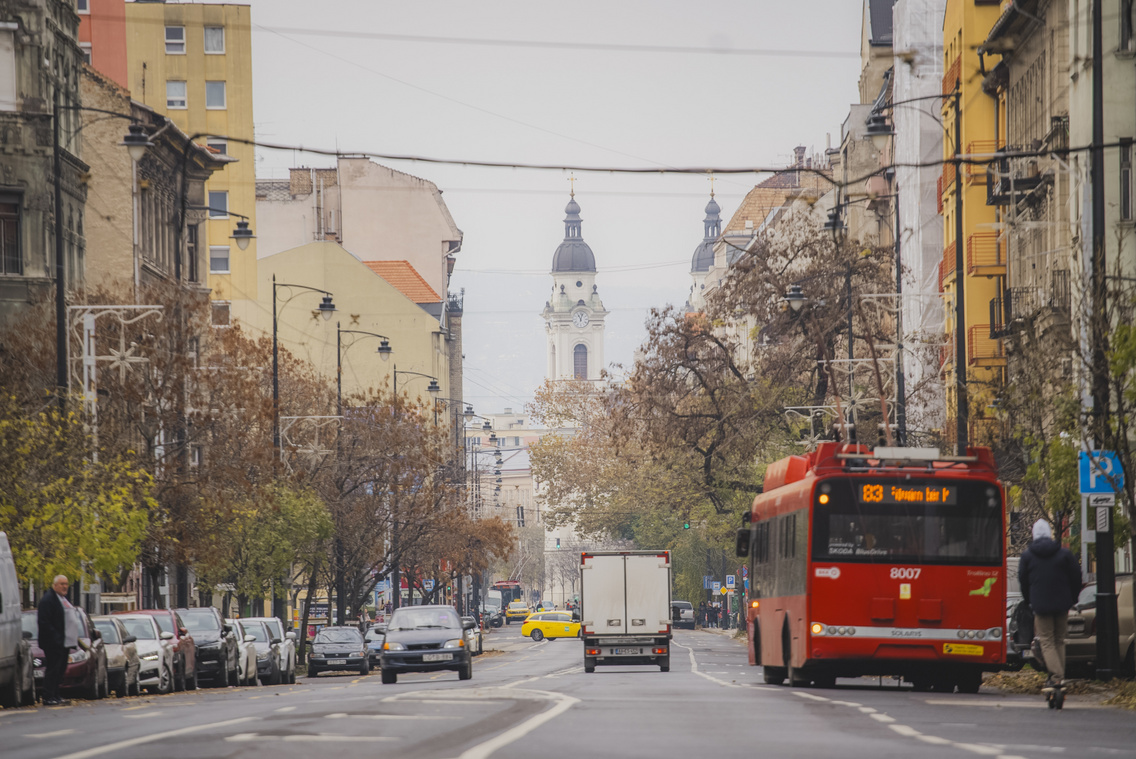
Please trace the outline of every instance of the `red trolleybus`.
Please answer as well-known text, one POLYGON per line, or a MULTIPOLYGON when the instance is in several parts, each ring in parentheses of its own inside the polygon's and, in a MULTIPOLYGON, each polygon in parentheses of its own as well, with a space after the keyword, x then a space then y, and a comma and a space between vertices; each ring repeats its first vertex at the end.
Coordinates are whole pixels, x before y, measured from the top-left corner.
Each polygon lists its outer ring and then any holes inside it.
POLYGON ((502 614, 509 603, 514 601, 523 600, 523 591, 521 583, 515 580, 502 580, 492 583, 492 589, 500 591, 502 599, 502 614))
POLYGON ((831 686, 837 677, 884 675, 903 677, 919 689, 977 692, 983 671, 1000 669, 1005 660, 1005 604, 1006 586, 1003 493, 989 448, 970 448, 967 456, 944 457, 932 449, 880 448, 873 451, 864 446, 824 442, 811 455, 787 457, 768 466, 763 493, 755 498, 748 522, 738 534, 738 555, 749 557, 750 587, 747 608, 750 664, 763 666, 765 683, 831 686))

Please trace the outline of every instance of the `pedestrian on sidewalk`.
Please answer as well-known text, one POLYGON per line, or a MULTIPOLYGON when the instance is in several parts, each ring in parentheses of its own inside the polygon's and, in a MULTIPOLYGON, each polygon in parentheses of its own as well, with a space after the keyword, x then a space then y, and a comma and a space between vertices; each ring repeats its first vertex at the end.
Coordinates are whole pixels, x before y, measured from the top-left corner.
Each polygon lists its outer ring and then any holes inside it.
POLYGON ((63 575, 57 575, 53 581, 52 588, 45 592, 37 607, 38 643, 44 654, 45 664, 43 704, 48 706, 66 705, 71 702, 60 697, 60 690, 65 674, 70 649, 78 646, 78 621, 72 611, 73 607, 66 597, 69 587, 69 579, 63 575))
POLYGON ((698 626, 704 628, 708 626, 707 612, 707 608, 705 600, 700 602, 697 612, 697 618, 698 626))
POLYGON ((1055 540, 1049 523, 1040 518, 1033 526, 1032 533, 1033 539, 1021 557, 1019 564, 1019 578, 1024 602, 1033 610, 1035 633, 1039 640, 1044 665, 1050 674, 1045 687, 1061 685, 1065 674, 1065 642, 1069 609, 1076 603, 1082 583, 1079 563, 1070 550, 1055 540))

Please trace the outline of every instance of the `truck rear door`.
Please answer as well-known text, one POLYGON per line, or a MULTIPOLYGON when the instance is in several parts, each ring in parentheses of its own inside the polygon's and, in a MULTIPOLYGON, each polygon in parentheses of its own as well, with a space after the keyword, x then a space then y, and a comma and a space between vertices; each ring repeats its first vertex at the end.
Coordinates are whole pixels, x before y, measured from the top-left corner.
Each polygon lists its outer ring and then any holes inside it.
POLYGON ((628 630, 625 593, 626 583, 626 564, 624 555, 589 555, 582 558, 581 585, 581 596, 583 603, 583 626, 587 634, 626 634, 628 630))
POLYGON ((631 634, 666 634, 671 623, 670 602, 670 567, 668 554, 652 555, 626 555, 626 587, 627 631, 631 634))

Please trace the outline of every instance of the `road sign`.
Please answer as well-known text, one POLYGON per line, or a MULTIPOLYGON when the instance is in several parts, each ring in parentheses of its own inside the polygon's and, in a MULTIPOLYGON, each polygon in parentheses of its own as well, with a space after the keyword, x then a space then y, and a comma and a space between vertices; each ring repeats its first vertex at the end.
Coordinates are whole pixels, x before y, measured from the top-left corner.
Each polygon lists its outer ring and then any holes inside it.
POLYGON ((1114 493, 1109 493, 1105 494, 1094 494, 1088 496, 1090 507, 1111 507, 1115 506, 1116 497, 1114 493))
POLYGON ((1096 509, 1096 533, 1107 532, 1111 529, 1110 520, 1110 508, 1106 506, 1106 507, 1096 509))
POLYGON ((726 575, 726 588, 732 590, 736 587, 736 582, 735 575, 726 575))
POLYGON ((708 590, 712 588, 713 582, 713 576, 703 576, 703 588, 708 590))
POLYGON ((712 593, 716 595, 720 593, 721 589, 721 582, 712 582, 712 593))
POLYGON ((424 582, 424 590, 428 592, 433 591, 435 583, 433 579, 425 579, 424 582))
POLYGON ((740 570, 740 573, 743 578, 747 578, 748 576, 748 567, 743 566, 740 570))
POLYGON ((720 589, 720 593, 724 595, 731 593, 733 591, 730 589, 724 587, 720 589))
POLYGON ((1079 475, 1080 493, 1085 494, 1096 494, 1115 493, 1124 483, 1124 473, 1115 451, 1092 451, 1091 459, 1088 452, 1083 451, 1079 453, 1079 475))

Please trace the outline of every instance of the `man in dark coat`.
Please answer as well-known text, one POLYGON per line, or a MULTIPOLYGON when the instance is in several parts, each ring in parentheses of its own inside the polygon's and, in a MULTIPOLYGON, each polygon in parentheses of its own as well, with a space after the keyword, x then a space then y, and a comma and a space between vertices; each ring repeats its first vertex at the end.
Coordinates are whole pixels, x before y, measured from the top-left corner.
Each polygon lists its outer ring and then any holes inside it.
POLYGON ((1050 526, 1043 518, 1033 525, 1033 539, 1019 560, 1019 578, 1024 602, 1034 611, 1035 633, 1039 640, 1044 664, 1050 674, 1047 686, 1059 684, 1063 681, 1065 672, 1065 645, 1068 611, 1076 603, 1082 583, 1079 564, 1071 552, 1054 540, 1050 526))
POLYGON ((67 628, 64 608, 71 605, 65 600, 69 587, 69 580, 61 575, 54 579, 52 588, 46 591, 39 602, 37 613, 39 647, 43 650, 45 659, 44 690, 43 705, 64 705, 68 702, 60 698, 60 687, 63 681, 69 656, 67 644, 67 628))

